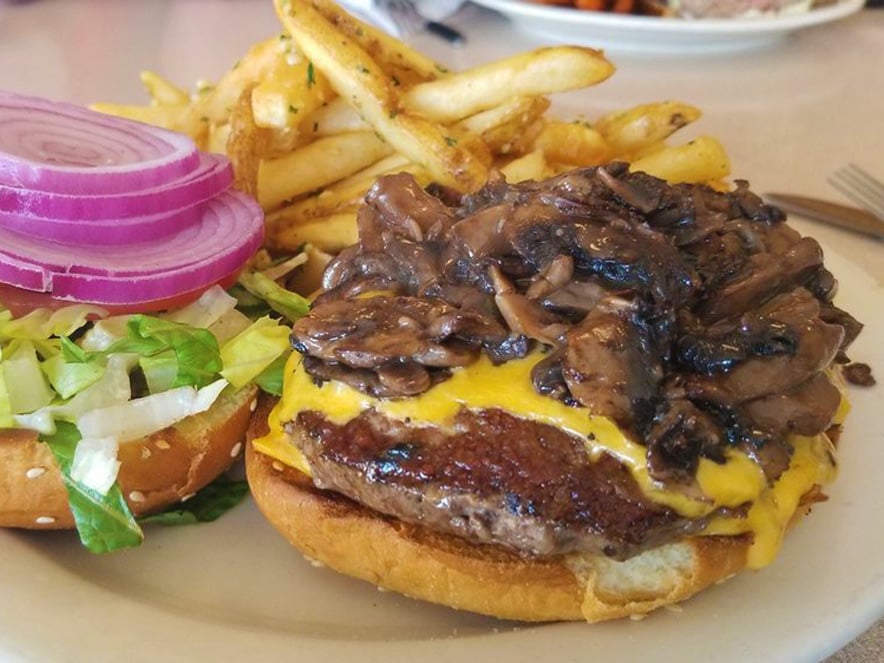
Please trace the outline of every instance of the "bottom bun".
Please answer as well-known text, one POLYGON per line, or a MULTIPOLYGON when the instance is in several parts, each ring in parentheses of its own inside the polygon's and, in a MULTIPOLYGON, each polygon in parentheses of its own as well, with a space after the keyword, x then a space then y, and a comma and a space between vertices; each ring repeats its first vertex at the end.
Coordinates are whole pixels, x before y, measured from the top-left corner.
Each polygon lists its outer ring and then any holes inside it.
MULTIPOLYGON (((187 418, 170 427, 144 438, 121 444, 119 451, 120 469, 117 482, 133 514, 137 516, 159 511, 192 495, 228 469, 239 456, 252 413, 256 406, 257 388, 250 386, 231 394, 223 394, 209 410, 187 418)), ((34 431, 18 429, 0 429, 0 465, 3 469, 0 479, 0 526, 33 529, 67 529, 75 526, 60 470, 48 445, 39 441, 34 431)))
MULTIPOLYGON (((304 555, 337 571, 414 598, 505 619, 528 621, 585 620, 591 622, 644 614, 663 606, 677 603, 745 568, 750 541, 748 537, 696 537, 653 549, 622 562, 598 555, 583 554, 546 559, 526 559, 496 546, 476 545, 380 514, 335 493, 315 488, 309 477, 255 450, 249 441, 246 451, 247 476, 256 504, 273 527, 304 555)), ((264 435, 269 407, 261 403, 248 438, 264 435)))

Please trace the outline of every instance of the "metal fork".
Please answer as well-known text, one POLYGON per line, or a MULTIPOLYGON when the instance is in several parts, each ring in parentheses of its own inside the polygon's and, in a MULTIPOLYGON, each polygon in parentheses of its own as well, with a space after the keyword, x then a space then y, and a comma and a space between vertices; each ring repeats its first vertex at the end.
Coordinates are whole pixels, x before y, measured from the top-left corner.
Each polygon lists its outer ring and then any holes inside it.
POLYGON ((884 220, 884 184, 859 166, 852 163, 834 172, 828 179, 829 183, 854 202, 878 217, 884 220))
POLYGON ((422 31, 426 31, 437 36, 454 45, 459 45, 465 42, 464 36, 458 31, 445 24, 428 19, 420 13, 412 0, 373 0, 378 9, 386 13, 393 21, 402 33, 406 35, 422 31))

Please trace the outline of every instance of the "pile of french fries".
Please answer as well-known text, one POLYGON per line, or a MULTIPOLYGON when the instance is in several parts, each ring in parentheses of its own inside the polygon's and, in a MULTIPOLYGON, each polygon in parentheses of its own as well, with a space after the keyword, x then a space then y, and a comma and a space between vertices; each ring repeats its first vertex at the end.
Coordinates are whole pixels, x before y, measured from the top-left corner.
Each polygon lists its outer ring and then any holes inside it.
POLYGON ((145 107, 97 103, 95 109, 188 133, 203 149, 227 154, 233 163, 236 187, 253 194, 266 211, 268 248, 293 251, 308 247, 303 286, 309 290, 330 257, 356 240, 356 211, 369 187, 380 174, 409 171, 424 185, 434 181, 466 192, 480 188, 494 170, 512 182, 543 178, 573 168, 624 159, 632 167, 675 182, 718 182, 730 173, 729 159, 717 139, 703 136, 677 146, 666 142, 674 132, 699 118, 699 109, 674 101, 648 103, 593 119, 559 120, 548 116, 551 94, 597 85, 614 73, 614 66, 597 50, 573 46, 547 47, 457 72, 450 71, 397 39, 361 21, 327 0, 274 0, 284 32, 253 46, 216 84, 198 83, 191 92, 150 71, 141 76, 151 100, 145 107))

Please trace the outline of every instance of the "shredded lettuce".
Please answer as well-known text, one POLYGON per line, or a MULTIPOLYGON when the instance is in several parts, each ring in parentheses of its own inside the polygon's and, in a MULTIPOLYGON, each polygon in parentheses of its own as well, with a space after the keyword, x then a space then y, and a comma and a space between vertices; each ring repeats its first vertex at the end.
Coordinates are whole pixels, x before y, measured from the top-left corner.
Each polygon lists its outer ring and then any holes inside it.
POLYGON ((59 337, 60 353, 49 357, 44 361, 41 367, 53 388, 62 399, 67 399, 99 380, 104 371, 104 365, 90 360, 86 352, 72 341, 65 334, 59 337))
POLYGON ((41 369, 34 344, 26 340, 20 340, 14 344, 10 344, 4 353, 2 365, 3 377, 6 385, 15 385, 14 389, 8 391, 10 411, 14 414, 20 414, 34 411, 47 405, 52 401, 54 394, 41 369))
POLYGON ((127 336, 127 326, 130 315, 118 315, 96 321, 82 336, 78 345, 86 352, 100 352, 105 350, 113 344, 127 336))
POLYGON ((48 444, 53 453, 60 468, 79 535, 84 546, 92 552, 103 553, 140 545, 143 540, 143 533, 128 507, 118 486, 114 483, 105 495, 78 482, 71 477, 71 467, 76 449, 81 436, 76 426, 67 422, 58 422, 57 431, 52 435, 41 435, 40 439, 48 444))
POLYGON ((103 495, 107 494, 116 481, 119 469, 121 464, 118 458, 119 443, 115 437, 93 438, 82 437, 76 446, 70 469, 71 479, 103 495))
POLYGON ((244 271, 237 282, 251 294, 259 299, 263 300, 275 311, 289 320, 294 321, 305 315, 309 311, 310 305, 309 300, 298 294, 287 290, 278 284, 272 279, 260 272, 252 271, 244 271))
POLYGON ((209 328, 222 317, 234 309, 237 302, 236 298, 230 295, 216 284, 204 292, 197 300, 186 306, 160 315, 164 319, 198 328, 209 328))
POLYGON ((240 388, 251 382, 276 360, 290 349, 290 329, 281 325, 277 321, 265 316, 252 323, 248 328, 226 343, 220 350, 224 366, 220 374, 236 388, 240 388))
MULTIPOLYGON (((2 363, 0 363, 0 428, 13 427, 15 423, 13 417, 9 392, 5 377, 5 371, 3 370, 2 363)), ((0 362, 2 362, 2 347, 0 347, 0 362)))
POLYGON ((37 309, 20 318, 14 319, 9 315, 5 321, 0 318, 0 338, 13 339, 27 339, 33 341, 39 339, 47 339, 59 336, 69 336, 86 325, 90 317, 97 317, 102 318, 107 316, 107 311, 102 308, 90 305, 77 304, 68 306, 55 310, 43 309, 37 309))
MULTIPOLYGON (((39 309, 17 319, 0 304, 0 427, 32 428, 50 446, 59 464, 82 543, 92 552, 104 552, 140 544, 143 536, 117 485, 119 445, 152 433, 211 407, 225 388, 239 388, 252 382, 271 394, 281 394, 284 364, 291 350, 289 340, 290 329, 279 317, 295 320, 309 311, 310 301, 277 285, 273 275, 291 269, 299 261, 284 261, 268 272, 246 272, 229 294, 219 287, 210 288, 199 300, 179 310, 152 315, 108 315, 106 310, 90 305, 70 305, 57 310, 39 309)), ((212 520, 241 500, 248 490, 245 482, 220 481, 172 511, 144 520, 148 522, 182 523, 212 520)))
POLYGON ((220 379, 198 390, 192 386, 179 387, 155 394, 100 408, 90 410, 81 414, 76 420, 77 427, 83 436, 97 438, 114 437, 121 443, 137 439, 172 425, 189 416, 208 410, 228 384, 226 380, 220 379))

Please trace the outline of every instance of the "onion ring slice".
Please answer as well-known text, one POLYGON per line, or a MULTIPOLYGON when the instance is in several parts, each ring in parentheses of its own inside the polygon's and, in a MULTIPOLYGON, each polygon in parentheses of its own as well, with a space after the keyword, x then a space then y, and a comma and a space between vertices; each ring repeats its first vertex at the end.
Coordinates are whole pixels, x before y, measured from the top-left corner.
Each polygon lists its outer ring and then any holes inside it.
POLYGON ((45 241, 5 229, 0 229, 0 281, 31 290, 51 293, 57 299, 105 304, 126 304, 167 298, 209 286, 236 271, 260 248, 264 235, 263 212, 255 201, 241 192, 229 190, 200 205, 200 220, 160 240, 125 244, 113 247, 90 245, 74 246, 45 241))
POLYGON ((106 194, 77 195, 53 193, 0 185, 0 226, 25 231, 52 239, 52 234, 43 234, 38 226, 41 220, 66 222, 79 225, 85 223, 92 225, 93 221, 112 221, 136 215, 159 215, 195 205, 229 188, 233 179, 232 169, 228 160, 220 155, 200 153, 197 168, 185 176, 159 185, 136 191, 106 194), (34 220, 25 227, 24 221, 27 217, 34 220))
POLYGON ((199 165, 199 154, 195 144, 189 137, 154 126, 106 115, 75 105, 0 91, 0 184, 54 193, 95 195, 142 190, 188 175, 199 165))

